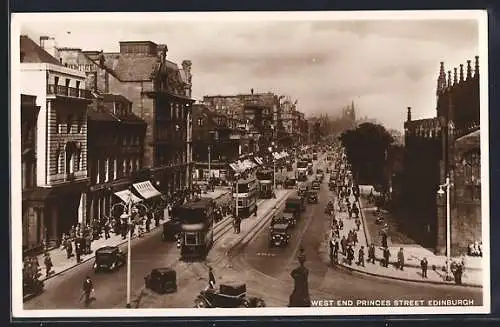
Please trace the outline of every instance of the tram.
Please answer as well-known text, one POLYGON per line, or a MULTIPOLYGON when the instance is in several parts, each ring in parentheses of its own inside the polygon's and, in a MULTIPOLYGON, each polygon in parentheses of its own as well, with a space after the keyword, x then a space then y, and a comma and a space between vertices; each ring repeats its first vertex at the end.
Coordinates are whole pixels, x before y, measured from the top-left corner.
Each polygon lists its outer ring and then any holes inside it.
POLYGON ((205 259, 214 242, 214 216, 215 204, 214 199, 206 198, 192 200, 178 207, 173 214, 180 223, 180 230, 179 234, 180 242, 180 251, 181 259, 185 260, 194 259, 205 259))
POLYGON ((256 177, 258 181, 259 187, 259 193, 258 191, 259 198, 264 199, 268 199, 273 197, 273 187, 274 171, 271 169, 262 169, 256 172, 256 177))
POLYGON ((297 175, 296 177, 298 181, 305 181, 307 180, 308 166, 308 162, 304 160, 299 160, 297 163, 297 175))
POLYGON ((241 179, 237 181, 237 186, 236 183, 233 187, 233 198, 237 201, 238 205, 237 208, 238 212, 236 213, 238 218, 245 218, 251 215, 256 213, 257 209, 257 205, 256 203, 258 195, 258 183, 257 179, 253 178, 247 179, 241 179))

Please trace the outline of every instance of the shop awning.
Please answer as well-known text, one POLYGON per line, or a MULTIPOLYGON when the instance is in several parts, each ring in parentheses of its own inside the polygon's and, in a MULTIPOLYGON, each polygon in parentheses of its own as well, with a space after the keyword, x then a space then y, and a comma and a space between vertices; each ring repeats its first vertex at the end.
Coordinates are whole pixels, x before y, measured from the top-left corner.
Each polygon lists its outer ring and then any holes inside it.
POLYGON ((263 165, 263 162, 261 158, 259 157, 254 157, 255 162, 260 165, 263 165))
POLYGON ((157 196, 161 196, 161 193, 154 187, 150 181, 146 181, 142 182, 133 184, 133 186, 141 196, 145 199, 149 199, 157 196))
POLYGON ((255 167, 256 165, 252 162, 250 160, 246 159, 243 163, 246 169, 250 169, 255 167))
POLYGON ((238 172, 240 171, 237 163, 230 163, 229 165, 234 172, 238 172))
POLYGON ((123 202, 128 203, 131 199, 133 203, 137 203, 142 202, 142 199, 141 199, 133 194, 130 190, 126 189, 126 190, 119 191, 114 193, 116 196, 120 198, 123 202))

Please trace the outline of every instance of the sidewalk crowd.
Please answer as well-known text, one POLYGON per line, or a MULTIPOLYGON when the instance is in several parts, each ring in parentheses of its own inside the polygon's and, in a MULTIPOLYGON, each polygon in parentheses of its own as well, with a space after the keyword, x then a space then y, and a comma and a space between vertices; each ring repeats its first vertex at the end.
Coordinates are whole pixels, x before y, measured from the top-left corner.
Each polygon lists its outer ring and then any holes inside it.
MULTIPOLYGON (((464 284, 470 286, 482 286, 482 279, 481 260, 477 257, 466 257, 453 258, 450 263, 450 270, 453 277, 447 274, 447 260, 445 256, 438 256, 426 249, 415 247, 394 247, 389 244, 387 233, 383 227, 380 235, 383 245, 377 248, 372 242, 364 220, 365 209, 361 208, 359 185, 355 184, 351 174, 347 172, 338 178, 335 191, 325 211, 331 216, 331 228, 329 232, 329 260, 332 265, 338 264, 368 274, 404 280, 451 284, 455 283, 460 285, 464 284)), ((368 197, 368 201, 373 201, 372 193, 368 197)))

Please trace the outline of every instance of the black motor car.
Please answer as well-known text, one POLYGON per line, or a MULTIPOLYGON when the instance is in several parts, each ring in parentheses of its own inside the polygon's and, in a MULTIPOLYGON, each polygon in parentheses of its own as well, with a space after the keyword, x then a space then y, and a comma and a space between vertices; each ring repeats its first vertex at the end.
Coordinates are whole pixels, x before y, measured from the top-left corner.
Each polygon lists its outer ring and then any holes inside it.
POLYGON ((293 212, 290 210, 283 212, 282 216, 285 223, 289 225, 289 228, 295 228, 297 221, 296 213, 295 211, 293 212))
POLYGON ((125 259, 125 254, 116 246, 106 246, 98 249, 95 253, 95 260, 93 268, 96 273, 102 270, 110 271, 114 271, 120 267, 125 265, 126 260, 125 259))
POLYGON ((287 178, 285 181, 284 186, 286 189, 293 188, 296 186, 296 179, 294 178, 287 178))
POLYGON ((270 243, 270 247, 282 247, 287 246, 290 238, 290 234, 288 232, 288 228, 289 228, 288 224, 275 224, 271 226, 269 245, 270 243))
POLYGON ((320 190, 321 186, 321 182, 318 180, 316 180, 312 182, 312 190, 320 190))
POLYGON ((194 307, 197 308, 234 308, 257 307, 265 307, 266 305, 264 299, 257 297, 247 297, 246 290, 246 284, 235 282, 233 283, 225 283, 220 285, 220 289, 207 289, 200 291, 200 294, 196 297, 194 307))
POLYGON ((309 204, 317 204, 318 202, 318 193, 316 191, 312 190, 307 193, 307 200, 309 204))
POLYGON ((176 277, 176 271, 170 268, 154 268, 145 278, 145 287, 157 293, 161 294, 172 293, 177 291, 176 277))
POLYGON ((298 196, 304 196, 307 192, 309 188, 309 186, 305 184, 303 184, 299 186, 298 191, 298 196))

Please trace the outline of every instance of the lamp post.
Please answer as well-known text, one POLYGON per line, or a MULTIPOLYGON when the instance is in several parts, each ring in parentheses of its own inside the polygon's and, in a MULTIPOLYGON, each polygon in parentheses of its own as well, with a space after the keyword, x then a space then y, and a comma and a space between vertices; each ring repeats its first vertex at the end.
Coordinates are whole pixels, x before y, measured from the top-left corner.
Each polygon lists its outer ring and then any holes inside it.
POLYGON ((212 146, 208 145, 208 181, 210 181, 211 177, 211 147, 212 146))
POLYGON ((239 216, 239 202, 238 204, 239 196, 239 189, 238 185, 239 175, 240 177, 239 173, 236 173, 235 176, 235 182, 236 184, 235 189, 236 193, 235 200, 235 218, 238 218, 239 216))
POLYGON ((133 202, 132 198, 132 194, 129 190, 129 198, 127 203, 116 203, 111 207, 112 212, 115 206, 120 206, 123 208, 123 212, 119 219, 128 221, 127 222, 128 233, 127 248, 127 293, 126 308, 131 308, 131 246, 132 230, 131 226, 132 222, 131 219, 133 213, 138 211, 138 206, 142 206, 144 209, 148 209, 144 205, 138 204, 133 202))
POLYGON ((445 280, 452 280, 450 268, 451 250, 451 218, 450 191, 451 185, 450 178, 446 176, 446 180, 445 184, 441 184, 437 194, 441 195, 445 195, 443 194, 446 193, 446 258, 447 256, 446 263, 446 273, 445 280))
POLYGON ((274 142, 272 142, 272 146, 268 148, 271 155, 273 159, 273 189, 275 192, 276 188, 276 160, 274 154, 273 155, 274 142))

